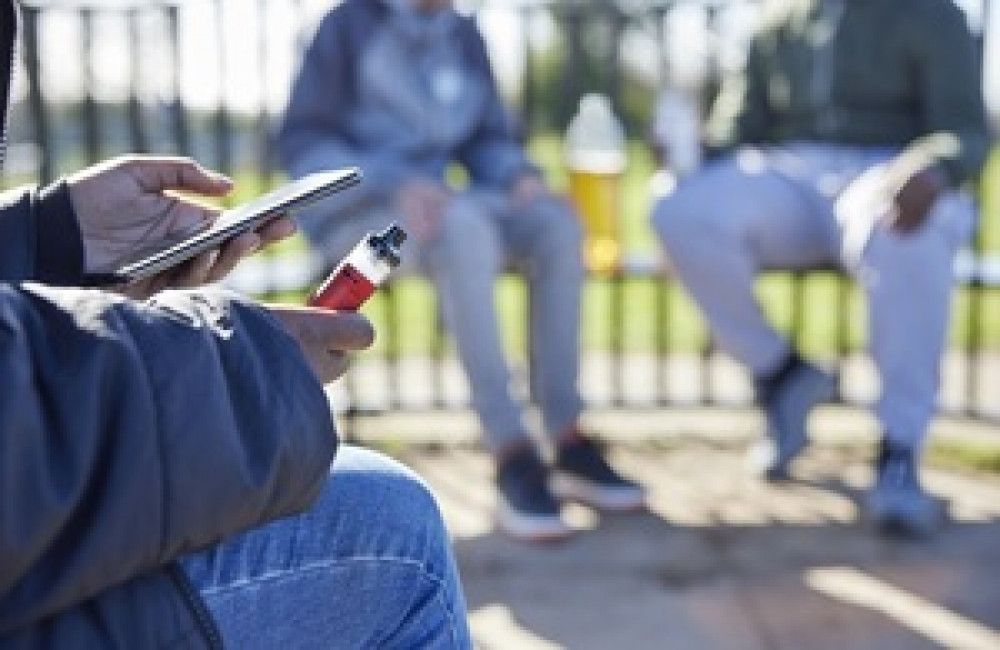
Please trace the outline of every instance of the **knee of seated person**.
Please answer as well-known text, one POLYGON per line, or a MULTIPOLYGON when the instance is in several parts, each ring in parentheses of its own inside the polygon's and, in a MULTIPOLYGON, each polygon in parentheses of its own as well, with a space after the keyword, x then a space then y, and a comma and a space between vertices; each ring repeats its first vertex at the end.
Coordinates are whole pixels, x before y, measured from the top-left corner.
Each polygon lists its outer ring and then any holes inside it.
POLYGON ((400 536, 415 540, 424 539, 432 545, 444 542, 447 536, 437 501, 427 484, 414 472, 402 464, 380 453, 361 448, 345 445, 338 450, 322 500, 329 499, 342 512, 345 504, 350 504, 351 516, 357 515, 361 526, 377 525, 395 530, 400 536))
POLYGON ((536 209, 541 217, 538 221, 538 236, 544 245, 552 249, 553 254, 566 254, 571 255, 579 252, 582 240, 582 230, 579 216, 569 205, 562 201, 554 199, 543 201, 536 209))
POLYGON ((660 199, 654 207, 652 215, 652 224, 664 242, 683 241, 702 232, 708 223, 704 202, 692 193, 679 190, 660 199))
POLYGON ((495 237, 487 214, 478 202, 467 196, 459 195, 454 198, 444 211, 441 218, 439 236, 441 240, 465 248, 472 247, 493 246, 495 237))

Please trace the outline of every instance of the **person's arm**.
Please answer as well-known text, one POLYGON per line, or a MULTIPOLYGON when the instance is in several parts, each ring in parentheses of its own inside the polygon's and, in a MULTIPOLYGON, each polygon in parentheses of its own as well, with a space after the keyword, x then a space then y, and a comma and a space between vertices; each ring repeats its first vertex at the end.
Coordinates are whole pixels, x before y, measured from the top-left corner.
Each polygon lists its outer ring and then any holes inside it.
POLYGON ((724 79, 720 92, 713 105, 705 130, 705 143, 710 155, 726 151, 742 144, 761 144, 769 138, 773 114, 768 100, 767 85, 769 76, 765 37, 761 35, 753 39, 748 49, 744 66, 738 73, 732 73, 724 79))
POLYGON ((516 182, 527 175, 539 175, 539 169, 528 159, 524 146, 517 133, 515 122, 500 96, 482 36, 470 18, 463 18, 462 35, 465 54, 469 60, 469 66, 480 74, 487 88, 487 105, 482 118, 475 131, 460 149, 458 156, 474 183, 512 191, 516 182))
POLYGON ((311 43, 305 52, 277 133, 276 145, 282 166, 295 178, 321 170, 356 166, 362 169, 364 176, 363 191, 388 196, 407 176, 407 170, 393 151, 362 146, 350 139, 345 123, 355 110, 357 75, 355 69, 364 38, 352 32, 358 29, 372 29, 371 25, 358 25, 358 5, 336 7, 322 21, 311 43))
POLYGON ((72 285, 82 283, 84 274, 83 247, 79 228, 70 203, 67 187, 64 183, 58 183, 42 190, 27 188, 0 193, 0 261, 0 279, 16 282, 32 279, 54 285, 72 285))
POLYGON ((898 232, 911 232, 921 226, 935 201, 951 187, 958 187, 978 174, 988 154, 989 140, 976 47, 961 10, 949 3, 940 3, 930 6, 934 10, 918 15, 924 20, 915 21, 908 34, 913 66, 913 77, 918 86, 916 98, 925 135, 910 143, 889 166, 889 183, 894 195, 895 209, 891 216, 891 226, 898 232))
POLYGON ((221 293, 164 292, 148 303, 137 303, 101 291, 61 289, 29 284, 20 286, 0 285, 0 500, 0 636, 84 600, 105 589, 227 535, 307 508, 325 479, 337 441, 329 407, 318 376, 342 371, 337 357, 322 354, 328 348, 356 349, 370 342, 370 329, 360 316, 323 313, 310 322, 307 314, 274 314, 221 293), (343 328, 335 337, 315 335, 331 324, 343 328), (319 349, 318 364, 302 354, 314 354, 319 349))
POLYGON ((915 99, 918 103, 924 136, 911 143, 900 158, 911 168, 940 167, 950 186, 958 186, 978 174, 988 154, 989 137, 985 114, 980 68, 975 44, 962 11, 950 1, 935 4, 925 3, 930 8, 908 33, 912 60, 912 74, 918 87, 915 99))

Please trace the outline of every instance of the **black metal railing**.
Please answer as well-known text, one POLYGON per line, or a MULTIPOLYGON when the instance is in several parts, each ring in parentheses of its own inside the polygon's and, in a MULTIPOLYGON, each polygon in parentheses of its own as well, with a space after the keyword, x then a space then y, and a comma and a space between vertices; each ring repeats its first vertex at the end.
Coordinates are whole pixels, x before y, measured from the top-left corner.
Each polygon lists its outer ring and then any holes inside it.
MULTIPOLYGON (((107 4, 82 0, 32 1, 23 3, 23 80, 13 119, 5 182, 49 181, 74 168, 122 151, 187 154, 235 177, 248 195, 277 182, 270 144, 271 129, 307 34, 322 8, 300 0, 172 0, 107 4), (206 78, 214 80, 209 88, 191 89, 206 78)), ((643 140, 657 89, 668 82, 671 55, 665 24, 675 11, 701 11, 712 38, 707 53, 707 87, 731 43, 718 37, 734 13, 752 8, 754 0, 573 0, 519 3, 485 0, 473 3, 481 18, 498 11, 519 30, 519 67, 504 86, 521 111, 529 136, 544 132, 561 132, 584 92, 600 91, 610 96, 634 140, 643 140), (627 53, 631 51, 649 52, 645 66, 627 53)), ((629 256, 619 270, 592 274, 588 282, 582 388, 589 403, 619 407, 750 402, 749 380, 737 366, 715 351, 682 292, 657 257, 629 256), (679 331, 694 340, 678 342, 679 331)), ((427 287, 416 279, 389 286, 371 308, 381 330, 378 350, 361 358, 346 383, 345 408, 352 410, 452 407, 466 403, 461 376, 427 287), (429 334, 420 346, 406 340, 413 327, 405 319, 407 300, 419 300, 429 334)), ((983 228, 976 248, 963 265, 960 315, 964 330, 949 351, 944 390, 946 411, 990 418, 1000 417, 1000 347, 988 325, 1000 323, 1000 272, 996 270, 997 237, 988 242, 983 228)), ((841 397, 847 402, 868 401, 875 389, 857 334, 857 289, 839 273, 818 272, 775 276, 786 327, 800 343, 819 317, 810 311, 817 284, 831 305, 833 339, 819 353, 825 362, 845 371, 841 397)), ((254 257, 237 270, 232 285, 259 295, 282 297, 311 285, 317 273, 306 255, 254 257)), ((514 354, 527 392, 529 344, 514 354)), ((509 318, 512 339, 525 342, 524 318, 509 318)), ((522 287, 506 305, 521 314, 527 309, 522 287)), ((509 47, 510 33, 496 39, 497 53, 509 47)))

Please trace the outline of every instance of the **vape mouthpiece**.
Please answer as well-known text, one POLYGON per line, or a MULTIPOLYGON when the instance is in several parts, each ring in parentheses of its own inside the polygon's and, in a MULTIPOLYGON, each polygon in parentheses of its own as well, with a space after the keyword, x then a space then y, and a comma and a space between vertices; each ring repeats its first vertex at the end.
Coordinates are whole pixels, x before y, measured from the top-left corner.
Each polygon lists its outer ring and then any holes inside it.
POLYGON ((392 267, 398 266, 401 260, 400 248, 407 238, 406 232, 400 227, 394 223, 387 228, 383 232, 371 235, 369 239, 369 244, 377 257, 384 261, 392 267))

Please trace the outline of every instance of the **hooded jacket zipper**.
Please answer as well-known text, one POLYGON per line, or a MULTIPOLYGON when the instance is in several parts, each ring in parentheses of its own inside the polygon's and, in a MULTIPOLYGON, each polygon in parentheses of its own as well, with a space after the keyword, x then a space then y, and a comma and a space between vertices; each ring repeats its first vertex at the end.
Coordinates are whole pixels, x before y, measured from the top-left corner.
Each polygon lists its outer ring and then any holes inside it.
POLYGON ((195 620, 207 640, 209 648, 216 650, 224 650, 224 644, 219 630, 200 595, 191 583, 188 577, 176 563, 167 568, 168 573, 177 587, 185 602, 193 613, 195 620))

